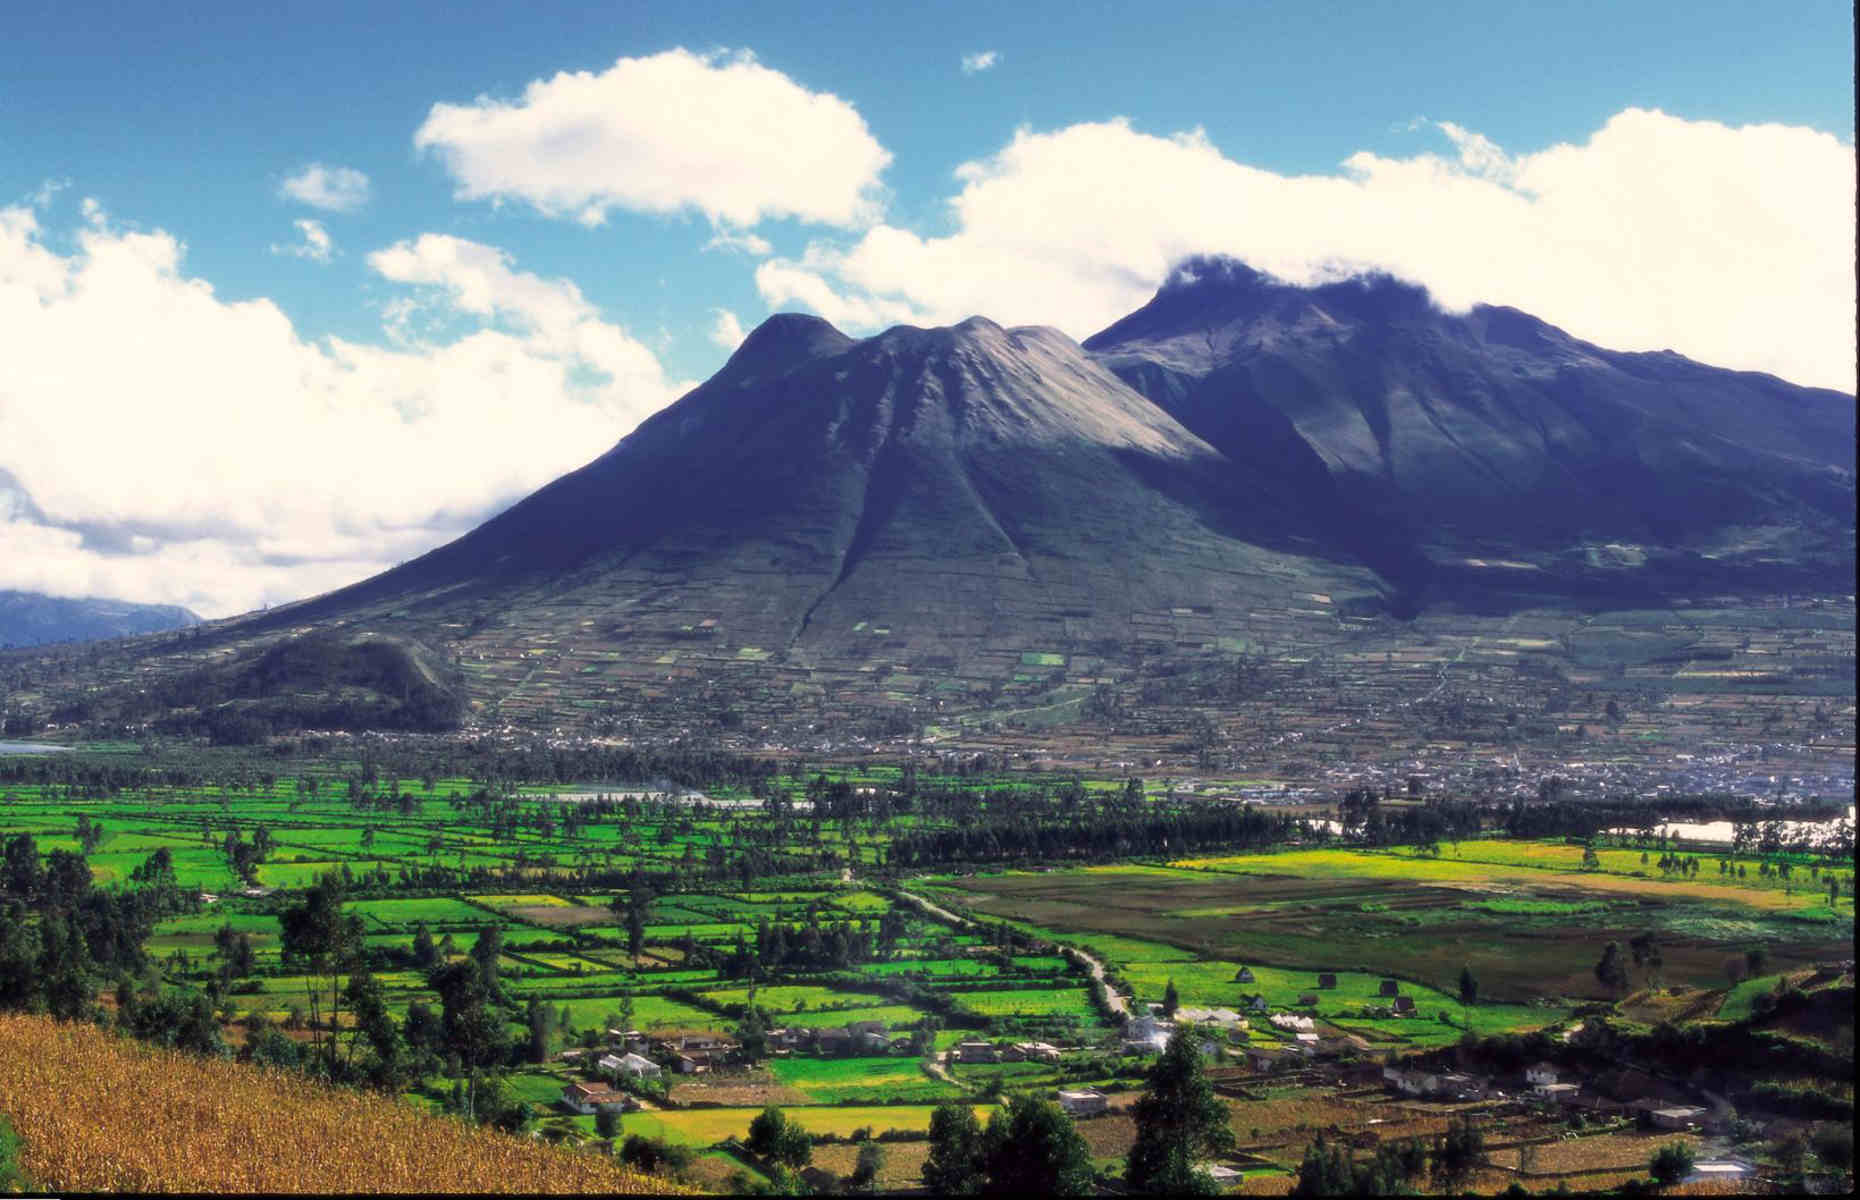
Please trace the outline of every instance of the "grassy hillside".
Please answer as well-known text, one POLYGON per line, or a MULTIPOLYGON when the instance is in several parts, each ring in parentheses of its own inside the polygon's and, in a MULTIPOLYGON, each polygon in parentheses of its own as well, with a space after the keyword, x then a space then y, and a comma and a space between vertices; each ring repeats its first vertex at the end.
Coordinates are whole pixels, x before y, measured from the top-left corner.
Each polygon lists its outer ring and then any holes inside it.
POLYGON ((0 1014, 0 1114, 19 1134, 18 1165, 38 1187, 59 1191, 328 1192, 587 1192, 636 1194, 682 1190, 627 1170, 600 1156, 564 1150, 428 1115, 398 1100, 327 1088, 298 1076, 149 1048, 87 1026, 59 1024, 44 1017, 0 1014))

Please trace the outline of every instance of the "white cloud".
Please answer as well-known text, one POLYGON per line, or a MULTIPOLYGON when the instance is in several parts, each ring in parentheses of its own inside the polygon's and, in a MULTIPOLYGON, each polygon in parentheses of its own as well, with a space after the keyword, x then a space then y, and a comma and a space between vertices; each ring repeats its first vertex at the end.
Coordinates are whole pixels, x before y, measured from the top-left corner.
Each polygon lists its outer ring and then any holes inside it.
POLYGON ((754 279, 760 295, 773 310, 794 304, 811 310, 843 330, 869 331, 894 324, 930 324, 935 322, 908 301, 857 290, 836 288, 827 278, 828 273, 842 273, 841 260, 816 246, 803 261, 771 260, 758 265, 754 279))
POLYGON ((47 178, 31 193, 26 202, 32 207, 42 209, 49 207, 60 192, 70 187, 72 181, 68 178, 47 178))
POLYGON ((1584 141, 1515 156, 1458 125, 1441 125, 1456 154, 1352 155, 1335 174, 1286 176, 1228 159, 1199 130, 1158 138, 1118 120, 1037 133, 1023 129, 994 156, 959 167, 949 236, 928 237, 884 224, 848 246, 814 245, 800 262, 772 258, 756 271, 765 298, 801 303, 852 329, 870 328, 906 308, 943 322, 982 312, 1004 322, 1054 324, 1082 338, 1146 301, 1174 261, 1191 253, 1224 252, 1296 283, 1332 277, 1342 270, 1376 267, 1423 284, 1448 308, 1482 302, 1517 306, 1598 344, 1620 349, 1673 349, 1706 363, 1771 372, 1797 382, 1854 389, 1854 151, 1833 135, 1778 124, 1736 127, 1629 108, 1584 141))
POLYGON ((0 587, 185 604, 206 615, 223 615, 312 593, 363 577, 457 535, 488 513, 596 455, 675 395, 651 352, 599 315, 572 284, 521 272, 496 248, 431 234, 369 256, 381 277, 419 288, 399 306, 406 343, 394 348, 304 339, 270 300, 226 301, 182 269, 184 247, 169 234, 80 227, 68 256, 48 247, 31 209, 0 209, 0 325, 9 331, 9 352, 0 358, 0 478, 13 477, 24 495, 0 508, 0 587), (470 326, 447 340, 418 336, 411 317, 427 311, 470 326))
POLYGON ((711 342, 727 352, 733 352, 740 346, 746 335, 738 318, 733 311, 723 308, 713 308, 712 312, 714 319, 709 335, 711 342))
POLYGON ((321 263, 329 263, 333 252, 333 240, 321 223, 314 219, 296 219, 293 223, 302 240, 294 244, 273 243, 269 248, 273 254, 307 259, 321 263))
POLYGON ((765 257, 772 253, 773 247, 767 239, 750 232, 719 230, 704 245, 703 250, 727 250, 736 251, 759 257, 765 257))
POLYGON ((966 75, 971 75, 986 71, 997 65, 1000 56, 997 51, 988 50, 963 55, 961 61, 961 70, 966 75))
POLYGON ((835 95, 810 91, 745 52, 698 54, 679 48, 648 57, 620 59, 603 73, 565 72, 529 84, 515 102, 482 97, 469 104, 435 103, 414 137, 416 148, 437 152, 454 178, 458 199, 520 200, 546 215, 598 225, 614 207, 662 215, 696 210, 715 224, 744 229, 773 216, 843 227, 868 224, 878 213, 879 175, 891 159, 853 106, 835 95))
POLYGON ((281 197, 324 210, 343 213, 353 213, 366 205, 370 195, 370 180, 361 170, 345 166, 330 166, 311 162, 283 180, 279 190, 281 197))

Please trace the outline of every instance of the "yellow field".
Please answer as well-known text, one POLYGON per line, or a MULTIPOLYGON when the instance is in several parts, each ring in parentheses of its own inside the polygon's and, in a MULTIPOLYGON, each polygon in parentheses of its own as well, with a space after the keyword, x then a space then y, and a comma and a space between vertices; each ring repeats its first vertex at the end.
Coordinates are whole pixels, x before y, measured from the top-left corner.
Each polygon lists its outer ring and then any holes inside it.
POLYGON ((620 1167, 612 1161, 431 1116, 399 1100, 323 1087, 302 1076, 160 1050, 111 1036, 92 1026, 56 1023, 43 1017, 0 1014, 0 1108, 23 1140, 20 1165, 39 1187, 52 1191, 339 1192, 615 1192, 633 1194, 684 1190, 620 1167))
POLYGON ((1175 861, 1172 867, 1230 874, 1293 875, 1309 879, 1399 878, 1406 881, 1477 889, 1489 886, 1536 885, 1635 896, 1681 897, 1774 910, 1815 907, 1826 902, 1804 877, 1790 896, 1779 882, 1757 886, 1755 880, 1724 881, 1704 871, 1688 882, 1627 874, 1630 857, 1638 871, 1638 852, 1603 851, 1604 871, 1583 871, 1580 866, 1581 848, 1536 843, 1460 842, 1457 855, 1448 847, 1438 859, 1397 851, 1315 850, 1203 857, 1175 861))
MULTIPOLYGON (((640 1134, 698 1146, 709 1145, 731 1136, 745 1137, 752 1120, 763 1110, 755 1107, 629 1113, 622 1118, 622 1135, 640 1134)), ((799 1124, 811 1133, 848 1136, 861 1127, 870 1127, 875 1134, 890 1128, 909 1130, 927 1130, 934 1105, 885 1105, 875 1106, 819 1105, 784 1107, 788 1120, 799 1124)), ((973 1106, 978 1120, 985 1122, 993 1106, 973 1106)))

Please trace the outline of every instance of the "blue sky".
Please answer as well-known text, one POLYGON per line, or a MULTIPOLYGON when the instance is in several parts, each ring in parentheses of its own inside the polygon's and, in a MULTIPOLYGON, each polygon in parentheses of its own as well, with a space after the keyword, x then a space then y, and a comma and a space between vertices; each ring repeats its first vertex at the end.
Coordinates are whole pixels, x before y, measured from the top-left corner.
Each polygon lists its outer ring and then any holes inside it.
POLYGON ((344 583, 436 543, 604 447, 727 356, 732 334, 779 308, 812 307, 852 332, 987 313, 1005 321, 1052 323, 1081 338, 1141 301, 1178 254, 1223 250, 1300 280, 1373 265, 1425 282, 1445 305, 1510 302, 1611 346, 1656 348, 1851 390, 1853 30, 1846 4, 1336 4, 941 4, 302 4, 164 11, 167 6, 13 2, 0 89, 0 279, 32 361, 0 370, 0 586, 178 602, 218 615, 344 583), (74 448, 74 432, 121 440, 113 454, 74 448), (272 445, 303 461, 253 466, 272 445))

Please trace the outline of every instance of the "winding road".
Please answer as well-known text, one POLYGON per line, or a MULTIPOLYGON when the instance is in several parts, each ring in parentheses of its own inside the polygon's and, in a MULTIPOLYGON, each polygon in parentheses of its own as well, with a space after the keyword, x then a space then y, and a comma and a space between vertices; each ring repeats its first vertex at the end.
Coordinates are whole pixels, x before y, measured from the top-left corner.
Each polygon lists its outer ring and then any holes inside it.
MULTIPOLYGON (((1107 983, 1104 963, 1078 947, 1064 946, 1066 950, 1084 962, 1092 979, 1100 985, 1109 1011, 1118 1018, 1129 1018, 1130 1012, 1127 1000, 1107 983)), ((899 894, 902 898, 915 904, 928 914, 958 927, 975 927, 976 923, 922 897, 900 890, 899 894)))

